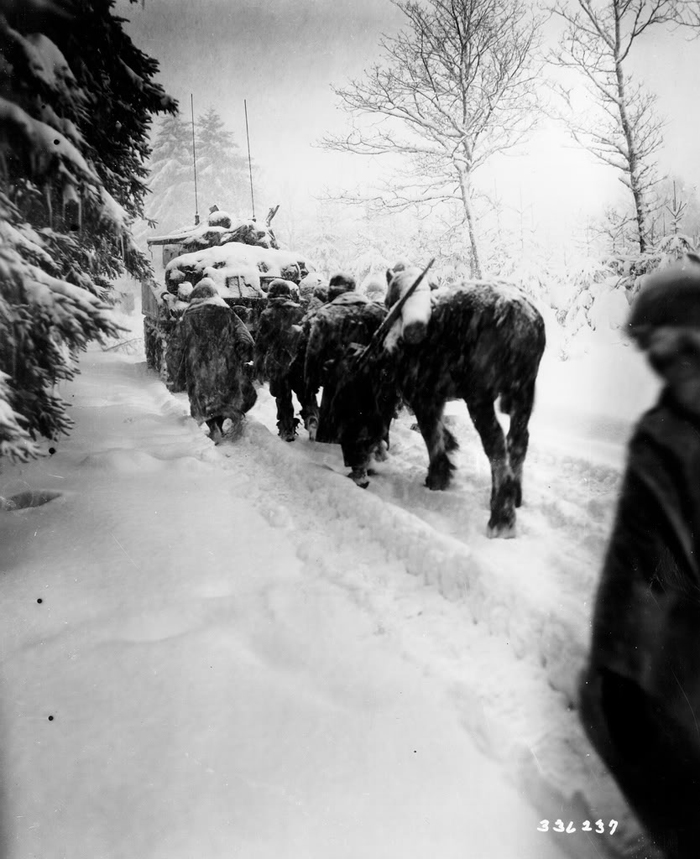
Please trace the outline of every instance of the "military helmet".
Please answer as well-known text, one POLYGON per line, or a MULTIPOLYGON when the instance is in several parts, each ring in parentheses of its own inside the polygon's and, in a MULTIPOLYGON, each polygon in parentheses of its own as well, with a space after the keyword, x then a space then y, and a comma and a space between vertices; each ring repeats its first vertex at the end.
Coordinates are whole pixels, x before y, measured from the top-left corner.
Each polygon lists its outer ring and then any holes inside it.
POLYGON ((202 301, 214 297, 218 295, 218 291, 210 278, 203 278, 194 288, 190 294, 190 302, 202 301))
POLYGON ((293 296, 293 284, 286 280, 281 278, 277 278, 271 281, 267 294, 269 299, 278 298, 282 298, 291 299, 293 296))
POLYGON ((700 255, 689 253, 677 262, 643 277, 640 291, 634 301, 627 325, 630 335, 636 339, 642 333, 652 328, 665 327, 700 327, 700 255))
POLYGON ((328 301, 332 301, 339 296, 347 292, 355 290, 356 284, 355 278, 348 274, 341 272, 333 275, 330 279, 328 289, 328 301))

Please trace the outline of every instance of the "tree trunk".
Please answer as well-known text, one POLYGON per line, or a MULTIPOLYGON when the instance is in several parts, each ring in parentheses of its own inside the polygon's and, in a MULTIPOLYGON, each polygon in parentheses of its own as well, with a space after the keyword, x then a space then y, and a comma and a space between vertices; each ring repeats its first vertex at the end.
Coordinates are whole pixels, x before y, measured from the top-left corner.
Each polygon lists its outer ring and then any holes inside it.
POLYGON ((481 279, 482 275, 481 265, 473 213, 470 195, 470 184, 468 171, 461 169, 459 172, 459 178, 461 194, 467 228, 471 254, 470 255, 471 274, 472 278, 481 279))
POLYGON ((624 76, 620 60, 616 57, 615 61, 616 69, 617 87, 619 99, 618 105, 621 125, 626 142, 628 153, 628 166, 630 186, 634 200, 635 212, 635 219, 637 224, 640 253, 645 253, 647 246, 646 205, 644 191, 640 184, 637 173, 638 159, 633 131, 631 127, 626 107, 626 96, 624 76))

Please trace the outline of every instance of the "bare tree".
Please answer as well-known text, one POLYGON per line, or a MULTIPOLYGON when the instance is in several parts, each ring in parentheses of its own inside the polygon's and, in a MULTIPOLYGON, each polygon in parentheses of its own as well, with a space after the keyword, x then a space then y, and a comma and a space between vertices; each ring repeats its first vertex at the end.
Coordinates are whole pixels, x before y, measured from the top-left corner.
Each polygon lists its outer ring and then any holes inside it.
MULTIPOLYGON (((629 73, 629 59, 635 44, 645 32, 657 26, 689 23, 686 19, 693 4, 678 0, 561 0, 552 11, 566 23, 566 30, 560 48, 552 58, 557 65, 578 72, 583 79, 596 107, 593 114, 572 110, 568 112, 567 123, 574 138, 604 163, 618 170, 620 180, 630 190, 633 200, 638 244, 641 252, 647 250, 650 227, 650 193, 657 180, 655 155, 663 140, 663 123, 655 111, 656 97, 629 73)), ((558 90, 569 99, 571 92, 562 85, 558 90)))
POLYGON ((537 116, 535 48, 538 44, 538 23, 525 0, 428 0, 424 3, 393 1, 405 16, 408 24, 397 36, 382 38, 383 60, 364 73, 364 77, 336 90, 344 110, 361 119, 347 135, 326 138, 322 143, 329 148, 371 156, 394 154, 408 157, 411 165, 382 197, 384 204, 398 208, 419 204, 432 206, 455 199, 459 202, 471 252, 472 275, 481 277, 481 264, 473 204, 472 180, 475 172, 493 155, 513 148, 533 128, 537 116))

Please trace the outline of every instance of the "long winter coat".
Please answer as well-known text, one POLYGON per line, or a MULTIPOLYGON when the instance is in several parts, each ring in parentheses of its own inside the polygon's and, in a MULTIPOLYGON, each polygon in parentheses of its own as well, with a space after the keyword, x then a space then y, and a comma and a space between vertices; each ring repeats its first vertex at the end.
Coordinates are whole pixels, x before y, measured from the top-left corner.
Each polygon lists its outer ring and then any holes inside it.
POLYGON ((386 310, 381 304, 370 301, 363 295, 349 291, 318 310, 313 317, 305 360, 305 378, 309 389, 314 392, 323 386, 323 395, 320 410, 317 440, 333 443, 339 441, 339 430, 337 416, 332 406, 338 381, 338 370, 351 342, 366 346, 386 315, 386 310))
POLYGON ((257 396, 246 363, 253 359, 254 341, 245 325, 229 307, 213 299, 191 305, 181 317, 179 336, 174 340, 175 348, 170 362, 176 382, 187 390, 192 417, 200 423, 215 417, 237 419, 254 405, 257 396))
POLYGON ((255 342, 255 370, 257 377, 264 381, 269 381, 272 386, 289 375, 291 365, 298 348, 302 332, 299 324, 305 312, 299 304, 289 299, 281 298, 269 299, 268 305, 259 318, 255 342))
POLYGON ((581 719, 594 746, 605 761, 645 825, 671 857, 697 855, 700 833, 697 811, 700 806, 700 420, 684 412, 665 394, 658 405, 643 416, 630 443, 628 462, 614 528, 602 574, 595 607, 591 654, 581 687, 581 719))

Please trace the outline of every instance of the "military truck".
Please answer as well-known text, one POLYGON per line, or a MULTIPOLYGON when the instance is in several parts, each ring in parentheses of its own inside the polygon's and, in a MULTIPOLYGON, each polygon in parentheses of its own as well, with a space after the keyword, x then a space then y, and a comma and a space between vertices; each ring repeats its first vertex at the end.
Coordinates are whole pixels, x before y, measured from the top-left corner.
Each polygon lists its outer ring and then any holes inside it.
POLYGON ((254 336, 258 319, 266 303, 266 293, 271 281, 280 277, 297 283, 313 269, 302 254, 280 248, 270 227, 270 222, 277 209, 271 209, 264 226, 259 225, 253 220, 236 220, 213 206, 205 223, 183 228, 166 235, 147 239, 155 269, 161 269, 162 284, 154 277, 142 282, 142 310, 144 317, 144 335, 147 366, 155 371, 172 388, 172 375, 167 365, 168 343, 175 334, 179 318, 187 307, 189 292, 204 278, 213 284, 226 303, 237 311, 254 336), (161 249, 161 259, 156 259, 155 249, 161 249))

